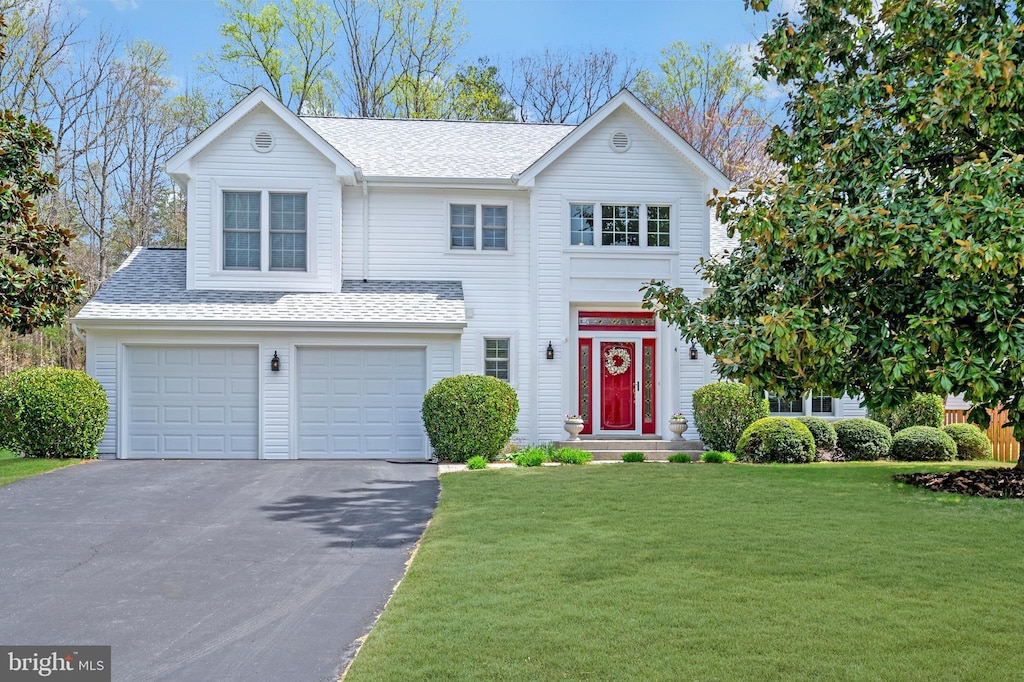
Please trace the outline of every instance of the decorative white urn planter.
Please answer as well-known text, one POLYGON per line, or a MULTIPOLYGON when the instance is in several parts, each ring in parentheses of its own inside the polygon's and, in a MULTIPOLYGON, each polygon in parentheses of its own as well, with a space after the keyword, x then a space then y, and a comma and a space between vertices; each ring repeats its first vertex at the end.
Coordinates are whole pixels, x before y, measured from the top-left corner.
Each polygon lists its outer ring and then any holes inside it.
POLYGON ((685 417, 679 416, 674 416, 670 419, 669 426, 670 431, 674 434, 674 440, 682 440, 682 435, 688 428, 688 422, 685 417))
POLYGON ((580 440, 579 435, 582 431, 584 427, 584 421, 580 418, 567 417, 564 424, 564 429, 570 436, 569 441, 576 441, 580 440))

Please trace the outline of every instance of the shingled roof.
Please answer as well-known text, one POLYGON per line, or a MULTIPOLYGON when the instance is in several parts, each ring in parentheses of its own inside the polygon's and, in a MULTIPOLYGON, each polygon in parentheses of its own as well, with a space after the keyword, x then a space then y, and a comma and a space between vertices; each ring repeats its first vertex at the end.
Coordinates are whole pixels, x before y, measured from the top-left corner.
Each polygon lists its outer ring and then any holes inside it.
POLYGON ((340 292, 309 293, 294 292, 186 290, 186 251, 182 249, 140 249, 135 250, 118 270, 99 290, 73 320, 86 328, 89 322, 129 322, 134 321, 311 324, 344 327, 465 327, 466 321, 462 284, 458 281, 383 280, 344 280, 340 292))
POLYGON ((566 125, 468 121, 303 117, 305 123, 370 177, 511 179, 513 175, 521 173, 573 130, 576 126, 566 125))

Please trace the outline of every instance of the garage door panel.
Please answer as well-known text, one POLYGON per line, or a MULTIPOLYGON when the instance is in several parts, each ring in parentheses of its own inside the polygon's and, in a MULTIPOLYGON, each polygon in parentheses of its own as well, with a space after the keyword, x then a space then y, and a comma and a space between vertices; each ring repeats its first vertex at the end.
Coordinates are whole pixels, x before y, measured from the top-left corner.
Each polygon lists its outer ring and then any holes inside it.
POLYGON ((124 399, 126 407, 125 439, 127 446, 126 457, 151 458, 256 458, 258 454, 258 353, 256 347, 155 347, 129 346, 126 350, 127 393, 124 399))
POLYGON ((355 348, 300 348, 296 354, 299 446, 299 456, 306 458, 377 458, 400 457, 426 458, 427 454, 426 440, 419 412, 426 386, 426 353, 421 349, 355 348))

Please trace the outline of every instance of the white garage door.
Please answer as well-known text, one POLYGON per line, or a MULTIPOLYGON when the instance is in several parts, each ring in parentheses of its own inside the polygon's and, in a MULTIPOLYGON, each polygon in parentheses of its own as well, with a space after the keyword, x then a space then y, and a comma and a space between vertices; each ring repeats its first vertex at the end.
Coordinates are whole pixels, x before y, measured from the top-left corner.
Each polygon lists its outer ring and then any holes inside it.
POLYGON ((159 347, 133 346, 127 348, 125 409, 127 458, 208 458, 225 459, 256 458, 258 454, 258 354, 256 347, 159 347))
POLYGON ((420 411, 426 387, 425 350, 419 349, 332 348, 304 348, 298 350, 298 436, 299 458, 428 458, 428 451, 420 411))

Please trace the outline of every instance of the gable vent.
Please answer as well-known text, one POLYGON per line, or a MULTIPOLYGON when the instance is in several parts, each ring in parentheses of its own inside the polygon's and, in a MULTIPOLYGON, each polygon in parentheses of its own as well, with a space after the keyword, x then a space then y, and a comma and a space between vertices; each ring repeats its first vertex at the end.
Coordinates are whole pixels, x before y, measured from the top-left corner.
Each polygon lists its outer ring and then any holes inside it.
POLYGON ((270 132, 261 130, 255 133, 252 139, 252 145, 255 150, 262 153, 270 152, 275 147, 275 140, 273 136, 270 132))
POLYGON ((618 131, 613 133, 610 139, 610 147, 617 152, 625 152, 631 147, 631 138, 626 132, 618 131))

